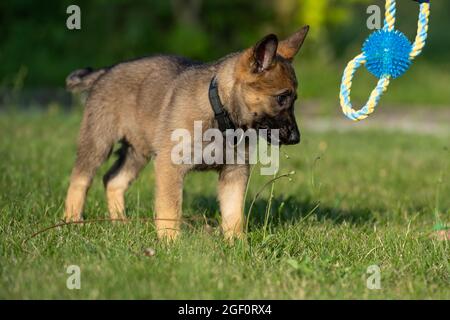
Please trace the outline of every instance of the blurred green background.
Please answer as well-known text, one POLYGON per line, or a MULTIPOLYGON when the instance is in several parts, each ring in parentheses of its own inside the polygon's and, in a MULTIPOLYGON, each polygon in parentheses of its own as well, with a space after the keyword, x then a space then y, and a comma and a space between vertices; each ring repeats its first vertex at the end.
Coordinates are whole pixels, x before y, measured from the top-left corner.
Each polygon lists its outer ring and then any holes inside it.
MULTIPOLYGON (((335 109, 341 75, 346 63, 360 51, 361 44, 371 31, 366 26, 368 4, 380 5, 384 16, 384 0, 264 0, 260 1, 238 0, 105 0, 49 1, 15 0, 0 2, 0 89, 2 106, 14 100, 14 95, 26 96, 27 92, 32 92, 31 96, 48 95, 54 97, 59 87, 62 92, 66 75, 75 69, 88 66, 99 67, 113 64, 125 60, 157 53, 173 53, 207 61, 214 60, 228 53, 249 47, 265 34, 273 32, 283 38, 305 24, 311 24, 311 32, 302 53, 296 62, 301 85, 301 96, 305 99, 316 101, 325 110, 335 109), (66 7, 76 3, 81 9, 81 30, 67 30, 66 25, 66 7)), ((450 32, 450 1, 432 1, 432 10, 429 41, 423 54, 413 65, 410 72, 393 83, 384 101, 398 106, 450 106, 450 32)), ((412 40, 416 31, 418 4, 409 0, 399 0, 397 26, 402 31, 412 40)), ((353 97, 355 103, 363 103, 377 80, 365 71, 361 71, 355 81, 353 97)))

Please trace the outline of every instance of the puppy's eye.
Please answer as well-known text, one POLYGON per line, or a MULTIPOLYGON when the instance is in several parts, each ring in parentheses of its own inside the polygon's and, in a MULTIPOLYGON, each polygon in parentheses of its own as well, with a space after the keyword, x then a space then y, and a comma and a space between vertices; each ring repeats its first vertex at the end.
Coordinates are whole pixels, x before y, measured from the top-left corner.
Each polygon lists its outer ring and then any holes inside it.
POLYGON ((276 100, 279 106, 284 106, 288 100, 290 96, 290 93, 284 93, 280 95, 278 95, 276 96, 276 100))

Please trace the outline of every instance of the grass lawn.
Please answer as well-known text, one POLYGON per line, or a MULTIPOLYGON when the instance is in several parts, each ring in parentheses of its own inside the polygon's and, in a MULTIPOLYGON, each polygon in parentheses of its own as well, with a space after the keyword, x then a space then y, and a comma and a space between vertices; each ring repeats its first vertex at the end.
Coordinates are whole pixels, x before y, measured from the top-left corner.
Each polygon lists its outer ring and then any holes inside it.
MULTIPOLYGON (((263 299, 360 298, 364 299, 387 298, 450 298, 449 242, 435 240, 430 235, 438 221, 449 224, 450 204, 450 184, 449 180, 450 136, 413 135, 378 130, 339 133, 303 130, 303 141, 300 145, 282 149, 281 173, 296 172, 290 179, 280 179, 274 184, 271 211, 266 222, 265 215, 271 187, 267 187, 253 206, 246 240, 230 245, 224 242, 217 228, 220 217, 215 198, 216 176, 212 173, 194 173, 187 177, 183 209, 187 218, 182 238, 171 246, 157 242, 152 222, 137 219, 153 216, 154 170, 150 164, 127 194, 128 216, 133 220, 127 224, 95 223, 79 226, 66 226, 45 232, 24 243, 34 232, 58 222, 62 218, 64 198, 75 153, 75 144, 80 118, 78 113, 39 113, 0 113, 0 298, 88 298, 148 298, 152 299, 179 298, 263 299), (81 290, 66 289, 66 267, 77 264, 81 269, 81 290), (366 288, 367 268, 377 264, 381 271, 381 290, 371 290, 366 288), (142 253, 147 248, 155 249, 156 254, 148 257, 142 253)), ((99 173, 89 194, 85 218, 90 219, 106 217, 106 205, 99 173)), ((254 170, 247 199, 247 209, 258 190, 272 177, 259 176, 259 170, 254 170)))

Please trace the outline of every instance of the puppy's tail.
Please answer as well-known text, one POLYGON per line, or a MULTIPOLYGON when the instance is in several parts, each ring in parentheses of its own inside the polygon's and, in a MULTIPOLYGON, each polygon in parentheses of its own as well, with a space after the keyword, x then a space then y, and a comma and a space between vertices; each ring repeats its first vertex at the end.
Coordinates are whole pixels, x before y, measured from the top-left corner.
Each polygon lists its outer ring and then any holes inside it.
POLYGON ((89 68, 80 69, 76 70, 69 74, 66 80, 66 89, 72 92, 81 92, 85 91, 90 90, 94 83, 108 70, 107 68, 99 69, 94 71, 92 68, 88 67, 89 68))

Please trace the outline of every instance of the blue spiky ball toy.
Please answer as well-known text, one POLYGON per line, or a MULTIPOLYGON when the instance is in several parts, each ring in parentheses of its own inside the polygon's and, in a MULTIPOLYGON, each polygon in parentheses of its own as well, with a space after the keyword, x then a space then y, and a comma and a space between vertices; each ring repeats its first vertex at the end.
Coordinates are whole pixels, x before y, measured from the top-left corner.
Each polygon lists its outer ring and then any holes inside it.
POLYGON ((370 73, 379 78, 388 75, 394 79, 399 77, 407 71, 412 63, 409 56, 412 50, 412 44, 404 34, 397 30, 392 31, 384 30, 380 30, 371 34, 365 42, 362 50, 365 55, 367 60, 366 67, 370 73))

